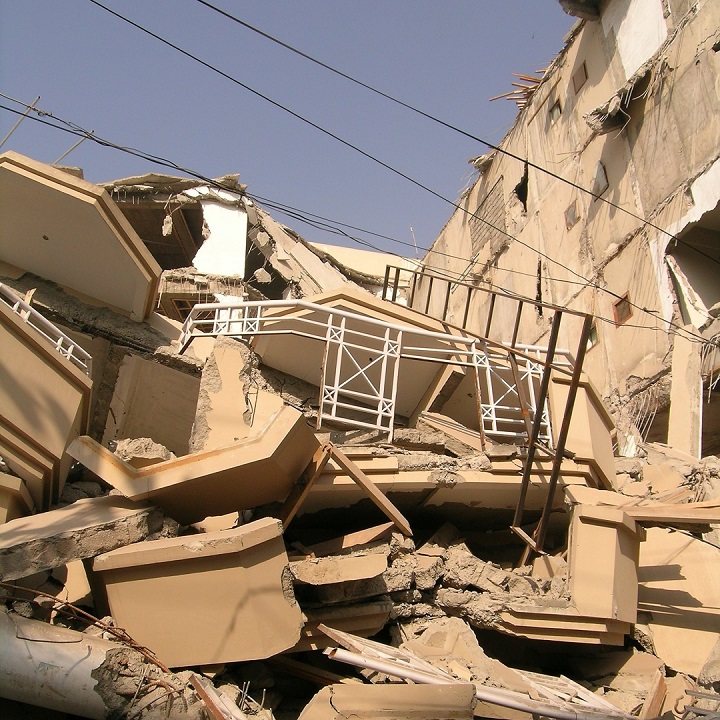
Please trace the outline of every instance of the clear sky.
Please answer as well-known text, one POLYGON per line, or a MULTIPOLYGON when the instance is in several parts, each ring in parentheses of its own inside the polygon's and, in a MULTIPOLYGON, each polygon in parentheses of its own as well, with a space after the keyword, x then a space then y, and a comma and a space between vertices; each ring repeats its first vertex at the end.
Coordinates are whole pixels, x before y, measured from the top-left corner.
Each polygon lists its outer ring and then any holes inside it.
MULTIPOLYGON (((137 148, 212 178, 237 172, 251 194, 384 235, 410 246, 354 231, 348 231, 384 250, 413 256, 411 226, 421 250, 431 244, 453 211, 449 204, 85 0, 0 0, 0 92, 29 104, 39 95, 37 107, 120 145, 137 148)), ((574 22, 554 0, 213 0, 213 4, 335 68, 490 142, 498 142, 509 128, 518 109, 511 101, 487 99, 512 89, 513 72, 530 74, 545 67, 562 47, 562 38, 574 22)), ((392 103, 289 52, 193 0, 101 0, 106 5, 454 202, 472 179, 469 157, 483 154, 488 148, 392 103)), ((62 162, 84 168, 85 178, 95 183, 153 171, 180 174, 87 140, 62 162)), ((26 119, 3 147, 52 164, 77 141, 75 137, 26 119)), ((349 245, 353 243, 271 210, 271 214, 310 240, 349 245)), ((0 138, 4 137, 19 116, 0 108, 0 138)), ((0 97, 0 105, 22 110, 17 104, 0 97)))

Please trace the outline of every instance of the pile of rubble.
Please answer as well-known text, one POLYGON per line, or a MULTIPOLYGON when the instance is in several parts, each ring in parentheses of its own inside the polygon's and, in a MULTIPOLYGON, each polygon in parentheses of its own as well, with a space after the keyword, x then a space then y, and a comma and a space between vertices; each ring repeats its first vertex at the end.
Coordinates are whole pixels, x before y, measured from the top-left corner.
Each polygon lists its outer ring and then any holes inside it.
POLYGON ((714 456, 698 461, 659 444, 643 444, 634 458, 614 458, 612 421, 590 383, 569 360, 567 366, 458 334, 424 314, 381 300, 351 285, 316 296, 270 301, 235 298, 193 307, 183 327, 148 310, 141 321, 92 301, 66 277, 62 287, 24 268, 0 265, 0 595, 0 715, 21 718, 340 718, 666 718, 717 715, 720 679, 720 463, 714 456), (502 421, 521 430, 503 431, 502 421))

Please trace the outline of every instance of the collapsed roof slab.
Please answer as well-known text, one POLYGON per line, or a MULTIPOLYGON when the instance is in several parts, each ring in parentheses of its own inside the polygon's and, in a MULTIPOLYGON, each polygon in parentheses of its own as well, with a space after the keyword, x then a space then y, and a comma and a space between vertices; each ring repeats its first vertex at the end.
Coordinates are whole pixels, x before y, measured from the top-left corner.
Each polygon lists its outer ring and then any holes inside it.
POLYGON ((69 446, 68 453, 94 473, 130 498, 136 500, 147 499, 160 507, 169 515, 182 524, 192 524, 212 515, 222 515, 232 511, 248 509, 271 502, 284 500, 312 457, 319 443, 301 413, 285 405, 262 426, 256 426, 254 435, 240 442, 220 448, 188 455, 149 466, 138 470, 125 462, 88 436, 79 437, 69 446))
POLYGON ((372 720, 471 720, 476 703, 475 686, 469 683, 435 685, 375 685, 337 684, 326 687, 316 694, 300 715, 298 720, 335 720, 339 717, 360 717, 372 720))
MULTIPOLYGON (((481 517, 496 516, 500 528, 507 515, 514 512, 522 482, 520 463, 495 463, 491 471, 457 470, 450 472, 428 470, 401 470, 370 473, 370 477, 376 487, 404 512, 420 511, 449 516, 458 523, 475 522, 481 517)), ((299 517, 333 509, 350 508, 364 500, 366 496, 349 475, 332 470, 322 473, 312 487, 299 512, 299 517)), ((550 468, 549 463, 536 463, 526 501, 528 510, 540 511, 546 502, 550 468)), ((578 485, 583 487, 592 482, 592 472, 590 466, 564 461, 559 485, 563 487, 578 485)), ((562 509, 562 493, 556 493, 553 509, 562 509)))
POLYGON ((0 260, 50 280, 87 298, 92 302, 110 307, 137 320, 145 320, 153 310, 161 270, 138 236, 106 192, 99 187, 49 165, 37 162, 13 152, 0 154, 0 260))
POLYGON ((290 589, 282 582, 288 561, 283 541, 281 522, 272 518, 265 518, 231 530, 159 540, 131 545, 97 557, 92 566, 106 588, 109 606, 114 619, 139 643, 153 650, 161 661, 170 667, 208 665, 268 658, 293 646, 300 638, 303 616, 290 589))
POLYGON ((720 549, 687 533, 664 528, 647 528, 647 541, 641 544, 640 551, 638 608, 640 612, 647 613, 647 623, 657 655, 673 670, 697 677, 720 637, 720 549))
POLYGON ((159 531, 162 526, 162 514, 155 508, 145 503, 137 503, 116 495, 79 500, 68 506, 28 517, 16 519, 0 526, 0 579, 13 580, 64 565, 74 560, 89 558, 125 545, 142 541, 151 533, 159 531))
MULTIPOLYGON (((387 342, 381 328, 377 329, 377 322, 401 327, 411 337, 414 329, 447 335, 447 328, 441 323, 420 313, 349 288, 308 297, 308 303, 318 306, 317 310, 307 306, 295 309, 287 307, 274 309, 267 313, 272 331, 285 333, 299 330, 298 334, 276 334, 256 337, 252 344, 264 364, 318 386, 321 384, 321 369, 328 364, 328 357, 324 358, 324 345, 307 336, 307 325, 327 325, 328 315, 335 311, 354 315, 342 322, 342 331, 347 340, 348 353, 355 355, 371 353, 380 356, 387 342), (350 345, 367 343, 366 352, 350 345), (294 350, 288 352, 290 344, 294 350)), ((422 360, 413 360, 406 358, 402 362, 397 383, 395 402, 395 413, 407 417, 413 414, 423 398, 427 387, 435 384, 436 377, 444 371, 444 366, 422 360)), ((381 363, 377 362, 372 368, 368 368, 352 382, 343 385, 343 389, 352 392, 368 392, 366 377, 378 388, 381 383, 381 363)), ((451 342, 438 338, 425 339, 440 357, 459 349, 451 342)), ((335 358, 329 357, 328 372, 341 364, 342 357, 335 358)), ((390 341, 395 338, 396 333, 391 333, 390 341)), ((414 344, 409 338, 405 344, 414 344)))
MULTIPOLYGON (((0 446, 0 453, 12 471, 24 480, 38 510, 44 510, 57 500, 72 462, 65 449, 75 437, 87 431, 91 398, 92 381, 84 372, 59 350, 48 328, 53 328, 58 338, 65 337, 49 323, 42 329, 30 325, 24 310, 19 313, 0 299, 0 446)), ((5 299, 10 292, 5 290, 5 299)))

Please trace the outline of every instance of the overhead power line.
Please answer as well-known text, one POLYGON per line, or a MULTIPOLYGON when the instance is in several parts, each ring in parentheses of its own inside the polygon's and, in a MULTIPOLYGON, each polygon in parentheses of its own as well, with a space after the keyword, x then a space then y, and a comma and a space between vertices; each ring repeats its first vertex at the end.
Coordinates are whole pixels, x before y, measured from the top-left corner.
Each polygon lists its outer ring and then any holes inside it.
POLYGON ((467 138, 482 144, 491 149, 516 160, 530 167, 556 179, 590 196, 594 199, 620 211, 667 236, 671 239, 684 245, 720 265, 720 261, 659 226, 610 200, 549 169, 511 152, 501 146, 496 145, 436 116, 380 90, 316 58, 233 15, 205 0, 195 0, 200 4, 251 31, 303 58, 373 93, 467 138))
MULTIPOLYGON (((122 152, 183 173, 224 191, 228 188, 215 180, 163 157, 138 149, 120 145, 97 135, 70 121, 62 119, 51 113, 34 107, 24 102, 0 92, 0 96, 31 110, 39 116, 29 115, 28 119, 75 136, 85 138, 102 146, 122 152), (51 118, 56 122, 51 122, 43 118, 51 118)), ((267 199, 255 196, 259 200, 283 213, 319 229, 341 235, 359 244, 381 252, 385 252, 371 243, 352 235, 332 224, 344 224, 267 199)), ((703 343, 708 342, 701 335, 691 332, 671 321, 661 320, 677 332, 679 331, 692 340, 703 343)), ((427 248, 419 248, 425 252, 435 254, 469 263, 469 259, 427 248)), ((635 305, 632 306, 656 319, 660 319, 655 312, 635 305)), ((451 271, 444 272, 436 271, 440 275, 446 275, 449 280, 456 280, 459 276, 451 271)), ((595 314, 596 319, 609 324, 615 324, 614 319, 595 314)), ((0 103, 0 108, 18 115, 24 115, 19 111, 0 103)), ((524 275, 533 276, 529 273, 503 268, 497 268, 501 271, 524 275)), ((624 327, 657 330, 661 329, 625 323, 624 327)), ((410 244, 384 235, 379 235, 399 244, 411 246, 410 244)), ((556 280, 585 287, 589 284, 568 280, 556 280)), ((613 294, 595 284, 590 285, 598 289, 613 294)), ((360 231, 378 235, 360 228, 355 228, 360 231)), ((395 256, 404 259, 397 254, 390 252, 395 256)))
POLYGON ((586 283, 588 287, 593 287, 619 300, 623 300, 639 311, 653 315, 652 311, 628 301, 627 298, 598 285, 563 263, 491 223, 485 219, 474 215, 464 208, 433 189, 339 136, 251 87, 241 81, 159 35, 106 6, 97 0, 88 0, 114 16, 175 50, 180 53, 232 82, 322 133, 376 163, 409 182, 431 194, 454 208, 473 217, 503 235, 556 265, 586 283))

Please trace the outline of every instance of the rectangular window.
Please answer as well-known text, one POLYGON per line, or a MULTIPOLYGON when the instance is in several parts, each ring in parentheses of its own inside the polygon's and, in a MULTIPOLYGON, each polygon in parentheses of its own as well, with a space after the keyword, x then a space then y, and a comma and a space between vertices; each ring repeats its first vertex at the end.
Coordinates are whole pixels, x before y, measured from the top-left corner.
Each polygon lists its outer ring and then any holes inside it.
POLYGON ((625 293, 622 297, 613 304, 613 313, 616 326, 624 325, 632 316, 632 306, 629 298, 629 294, 625 293))
POLYGON ((574 199, 573 201, 567 208, 565 212, 565 217, 566 229, 569 230, 578 222, 579 216, 577 210, 577 203, 574 199))
POLYGON ((590 329, 587 342, 587 350, 589 350, 593 347, 597 345, 599 341, 597 327, 596 323, 593 322, 590 329))
POLYGON ((549 112, 549 116, 551 124, 556 122, 559 118, 562 112, 561 107, 560 101, 556 100, 551 106, 549 112))
POLYGON ((608 189, 609 185, 605 166, 602 162, 598 162, 595 171, 592 192, 594 195, 599 196, 603 194, 608 189))
POLYGON ((585 62, 583 62, 572 76, 572 80, 574 91, 577 94, 584 85, 588 78, 586 66, 585 62))

